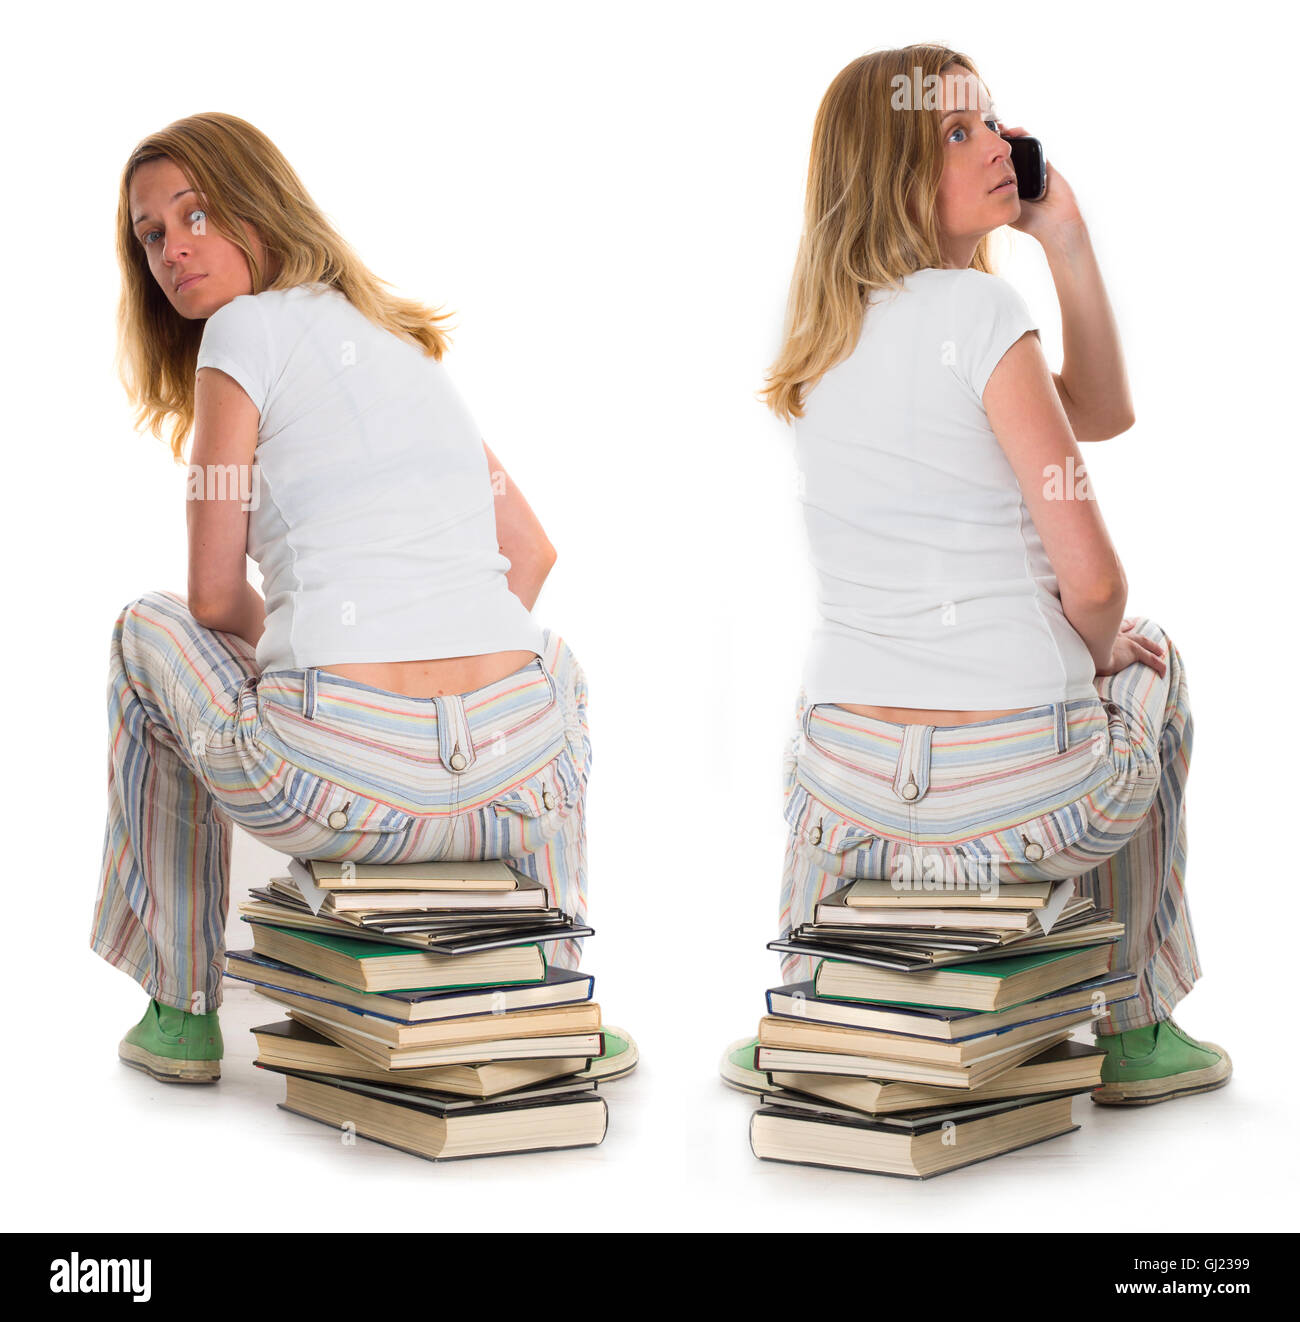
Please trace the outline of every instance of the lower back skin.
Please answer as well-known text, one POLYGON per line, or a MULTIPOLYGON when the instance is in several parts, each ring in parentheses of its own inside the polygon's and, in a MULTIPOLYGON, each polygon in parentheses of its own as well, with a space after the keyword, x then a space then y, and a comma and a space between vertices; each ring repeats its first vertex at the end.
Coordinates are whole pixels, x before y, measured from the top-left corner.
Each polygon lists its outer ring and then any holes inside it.
POLYGON ((393 662, 345 663, 318 667, 322 672, 339 675, 373 687, 413 697, 431 697, 466 693, 505 677, 533 661, 537 654, 530 650, 510 650, 471 656, 393 662))

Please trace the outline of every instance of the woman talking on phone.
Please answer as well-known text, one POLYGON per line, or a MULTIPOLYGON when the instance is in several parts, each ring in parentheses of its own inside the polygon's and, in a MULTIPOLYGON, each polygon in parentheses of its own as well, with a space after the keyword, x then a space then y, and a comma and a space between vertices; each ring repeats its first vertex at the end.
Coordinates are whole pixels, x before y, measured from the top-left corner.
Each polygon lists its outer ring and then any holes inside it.
MULTIPOLYGON (((374 863, 504 858, 545 885, 548 901, 583 924, 586 907, 585 795, 591 758, 585 677, 569 646, 530 614, 556 555, 533 511, 485 444, 440 361, 448 343, 440 314, 390 293, 331 227, 278 149, 250 123, 215 112, 181 119, 139 143, 122 173, 117 231, 120 353, 124 383, 155 436, 170 418, 173 457, 193 432, 187 487, 188 594, 154 590, 124 606, 114 625, 109 658, 109 805, 91 948, 140 983, 151 1001, 119 1047, 121 1059, 165 1082, 217 1079, 232 822, 284 854, 374 863), (259 563, 265 599, 246 580, 246 553, 259 563)), ((572 938, 546 948, 549 963, 576 967, 580 947, 572 938)))
MULTIPOLYGON (((781 895, 781 934, 812 920, 817 901, 855 876, 885 878, 918 847, 944 863, 990 861, 1015 882, 1077 877, 1076 889, 1125 925, 1111 968, 1137 974, 1137 996, 1112 1003, 1094 1026, 1106 1055, 1096 1102, 1141 1105, 1223 1086, 1232 1069, 1225 1050, 1187 1035, 1170 1016, 1201 973, 1185 894, 1186 834, 1184 795, 1193 731, 1184 663, 1167 633, 1150 617, 1125 615, 1128 583, 1095 499, 1087 493, 1079 445, 1115 437, 1134 423, 1120 344, 1085 223, 1067 182, 1048 164, 1042 199, 1021 201, 1009 141, 1025 130, 1001 127, 971 59, 939 45, 921 45, 863 55, 836 76, 816 116, 801 241, 782 348, 767 378, 766 404, 794 426, 806 525, 819 583, 819 620, 806 661, 783 783, 789 833, 781 895), (1039 240, 1055 281, 1063 319, 1064 361, 1060 375, 1048 371, 1033 317, 1015 287, 989 270, 988 234, 1006 224, 1039 240)), ((784 956, 786 982, 812 977, 810 956, 784 956)))

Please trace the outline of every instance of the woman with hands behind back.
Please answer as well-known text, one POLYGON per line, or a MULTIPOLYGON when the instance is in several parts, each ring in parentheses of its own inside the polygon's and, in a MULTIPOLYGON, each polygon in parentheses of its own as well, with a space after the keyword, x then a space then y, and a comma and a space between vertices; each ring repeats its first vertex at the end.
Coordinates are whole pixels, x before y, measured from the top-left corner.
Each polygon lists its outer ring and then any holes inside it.
MULTIPOLYGON (((120 1059, 164 1082, 208 1082, 220 1077, 220 1024, 232 829, 236 824, 286 855, 367 863, 504 858, 545 888, 545 902, 583 925, 586 909, 585 795, 591 759, 585 675, 565 641, 530 612, 556 557, 539 521, 486 445, 441 361, 448 344, 441 314, 388 291, 334 230, 275 145, 247 121, 216 112, 179 120, 138 143, 124 168, 119 196, 120 336, 124 384, 156 436, 170 419, 174 458, 192 431, 187 498, 188 592, 150 591, 123 606, 112 631, 108 687, 110 742, 108 812, 91 947, 148 993, 144 1015, 119 1044, 120 1059), (246 581, 246 554, 259 564, 264 597, 246 581)), ((576 968, 581 943, 571 936, 545 947, 548 965, 576 968)))

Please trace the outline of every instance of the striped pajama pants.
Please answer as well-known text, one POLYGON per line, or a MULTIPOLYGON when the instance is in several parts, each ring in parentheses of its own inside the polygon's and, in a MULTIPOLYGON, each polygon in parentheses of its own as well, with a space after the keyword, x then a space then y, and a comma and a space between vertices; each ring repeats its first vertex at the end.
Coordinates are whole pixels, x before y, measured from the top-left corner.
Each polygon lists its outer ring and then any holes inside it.
MULTIPOLYGON (((585 796, 591 762, 586 677, 563 638, 544 628, 544 654, 504 679, 460 695, 415 699, 312 668, 257 673, 253 647, 237 636, 203 627, 174 592, 151 592, 124 607, 113 628, 107 693, 109 712, 108 807, 100 881, 90 942, 92 949, 140 983, 151 997, 176 1008, 211 1010, 222 1000, 232 823, 287 855, 371 863, 502 858, 545 885, 549 901, 583 923, 586 918, 585 796)), ((544 944, 548 964, 578 966, 581 941, 544 944)))
MULTIPOLYGON (((1092 1025, 1097 1033, 1115 1033, 1166 1019, 1201 974, 1184 886, 1187 850, 1184 798, 1193 734, 1185 667, 1174 644, 1157 624, 1140 617, 1134 630, 1165 648, 1166 675, 1138 662, 1095 681, 1098 696, 1044 705, 1016 715, 962 726, 901 725, 853 714, 833 704, 808 704, 802 690, 784 760, 784 812, 789 827, 780 896, 780 931, 812 921, 817 901, 855 878, 989 877, 1004 882, 1076 878, 1075 894, 1090 896, 1126 926, 1111 966, 1138 974, 1138 996, 1115 1004, 1092 1025)), ((809 956, 785 955, 781 966, 786 982, 811 979, 817 962, 809 956)))

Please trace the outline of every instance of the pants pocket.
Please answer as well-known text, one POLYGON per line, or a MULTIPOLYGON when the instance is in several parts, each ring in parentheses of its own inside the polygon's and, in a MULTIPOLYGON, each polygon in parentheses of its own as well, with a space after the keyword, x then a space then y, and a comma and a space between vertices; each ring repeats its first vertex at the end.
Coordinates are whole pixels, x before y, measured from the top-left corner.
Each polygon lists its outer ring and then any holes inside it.
POLYGON ((579 765, 573 755, 571 745, 567 739, 553 759, 530 777, 493 798, 487 809, 497 823, 500 857, 520 857, 538 852, 565 826, 585 789, 579 765))
POLYGON ((289 762, 259 740, 251 730, 235 722, 232 737, 223 729, 205 750, 203 769, 209 790, 227 817, 280 852, 330 858, 346 853, 359 859, 358 842, 369 841, 386 855, 396 848, 414 820, 412 814, 343 782, 289 762))
POLYGON ((268 804, 281 806, 287 815, 297 815, 337 833, 374 832, 385 834, 406 831, 413 819, 410 813, 360 793, 354 789, 283 761, 269 788, 268 804))
POLYGON ((1082 869, 1070 849, 1089 829, 1091 822, 1087 796, 1077 801, 970 838, 955 846, 923 844, 918 847, 924 850, 958 848, 970 867, 998 882, 1021 882, 1063 879, 1079 875, 1082 869))
POLYGON ((790 831, 790 846, 827 875, 855 879, 873 876, 872 866, 883 854, 884 842, 866 823, 850 818, 828 806, 811 793, 801 782, 795 780, 785 798, 785 818, 790 831))

